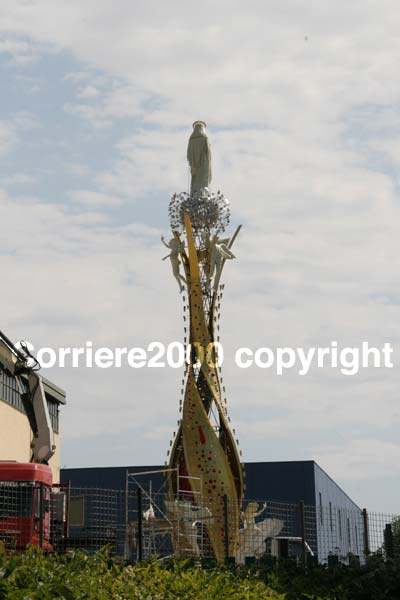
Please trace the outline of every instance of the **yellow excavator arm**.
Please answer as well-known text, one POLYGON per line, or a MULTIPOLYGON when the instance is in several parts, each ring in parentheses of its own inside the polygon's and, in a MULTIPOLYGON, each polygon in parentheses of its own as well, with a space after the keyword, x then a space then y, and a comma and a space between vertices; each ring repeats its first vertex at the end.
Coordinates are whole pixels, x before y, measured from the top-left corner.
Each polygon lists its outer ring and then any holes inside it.
POLYGON ((20 342, 18 349, 0 330, 0 369, 15 379, 33 436, 31 447, 32 451, 31 462, 46 464, 53 455, 56 448, 54 441, 54 432, 52 427, 46 398, 41 377, 38 372, 40 368, 39 363, 29 350, 25 342, 20 342))

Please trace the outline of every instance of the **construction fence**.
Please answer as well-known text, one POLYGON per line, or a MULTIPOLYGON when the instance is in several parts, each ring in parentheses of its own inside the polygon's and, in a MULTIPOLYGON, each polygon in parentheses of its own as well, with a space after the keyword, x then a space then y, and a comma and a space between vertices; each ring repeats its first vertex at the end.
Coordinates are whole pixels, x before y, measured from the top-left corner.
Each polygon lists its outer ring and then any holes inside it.
POLYGON ((245 500, 240 508, 240 526, 233 553, 228 524, 232 502, 226 497, 220 514, 212 515, 201 499, 182 493, 178 500, 171 500, 166 493, 151 493, 139 485, 122 490, 61 486, 37 494, 33 485, 18 483, 0 484, 0 540, 7 550, 22 550, 29 544, 40 546, 45 550, 63 552, 75 549, 82 549, 92 552, 107 546, 111 554, 122 559, 135 562, 152 557, 163 559, 170 557, 195 557, 201 559, 215 559, 208 532, 211 523, 225 528, 225 544, 226 558, 239 564, 270 557, 274 559, 293 559, 297 561, 327 563, 364 563, 368 555, 379 553, 385 558, 400 557, 400 516, 376 513, 342 507, 284 503, 271 500, 245 500))

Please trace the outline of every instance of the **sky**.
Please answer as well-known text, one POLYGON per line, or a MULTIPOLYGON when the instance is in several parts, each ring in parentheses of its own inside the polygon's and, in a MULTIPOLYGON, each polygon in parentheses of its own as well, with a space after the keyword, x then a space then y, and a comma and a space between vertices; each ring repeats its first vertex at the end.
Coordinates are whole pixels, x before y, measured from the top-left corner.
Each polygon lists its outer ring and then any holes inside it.
MULTIPOLYGON (((356 1, 274 0, 179 2, 108 0, 16 0, 0 3, 0 326, 13 340, 28 339, 37 347, 81 346, 91 339, 95 346, 148 346, 149 342, 183 340, 182 303, 159 237, 169 235, 168 204, 172 193, 188 190, 186 147, 194 119, 205 119, 213 156, 213 190, 221 190, 231 203, 232 227, 243 224, 234 248, 237 258, 226 264, 220 335, 226 355, 223 368, 229 410, 245 461, 316 460, 361 507, 399 513, 400 480, 399 405, 400 342, 399 175, 400 149, 399 10, 394 0, 356 1), (305 378, 291 370, 278 377, 270 369, 237 369, 232 356, 238 347, 327 346, 334 339, 342 346, 394 344, 395 369, 363 369, 349 378, 331 369, 312 369, 305 378)), ((61 411, 62 467, 163 464, 177 422, 182 372, 175 369, 127 369, 54 368, 43 373, 67 391, 67 404, 61 411)))

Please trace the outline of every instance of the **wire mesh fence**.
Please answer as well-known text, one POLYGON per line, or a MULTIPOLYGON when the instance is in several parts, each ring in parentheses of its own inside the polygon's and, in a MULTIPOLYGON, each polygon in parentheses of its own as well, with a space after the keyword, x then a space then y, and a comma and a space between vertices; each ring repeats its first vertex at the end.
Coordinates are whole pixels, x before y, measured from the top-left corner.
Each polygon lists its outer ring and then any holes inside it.
POLYGON ((68 502, 69 506, 67 523, 68 529, 64 544, 66 550, 76 548, 83 548, 89 551, 96 551, 108 545, 114 554, 123 555, 129 532, 126 526, 126 520, 124 516, 125 500, 123 492, 119 490, 88 488, 74 488, 68 489, 68 502))
POLYGON ((6 547, 14 549, 24 547, 28 542, 36 536, 39 542, 39 530, 36 524, 33 520, 37 513, 37 509, 35 501, 35 488, 31 483, 25 482, 10 482, 0 482, 0 539, 6 547), (31 515, 33 516, 32 523, 33 527, 30 526, 31 515))
POLYGON ((400 558, 400 517, 386 513, 375 513, 368 513, 368 536, 366 540, 369 553, 381 553, 388 558, 400 558))
POLYGON ((47 551, 66 552, 77 548, 92 552, 107 546, 111 554, 133 562, 152 557, 160 559, 171 557, 195 557, 201 559, 216 559, 216 554, 210 536, 211 528, 225 528, 224 557, 239 564, 267 558, 326 563, 363 564, 369 555, 379 553, 385 558, 400 557, 400 516, 380 513, 370 513, 347 506, 293 504, 270 501, 245 500, 240 507, 239 530, 231 528, 232 501, 227 498, 219 514, 211 514, 205 502, 183 491, 178 499, 171 499, 167 493, 152 493, 138 486, 121 490, 63 486, 49 486, 32 482, 0 482, 0 543, 9 551, 23 551, 30 543, 47 551))

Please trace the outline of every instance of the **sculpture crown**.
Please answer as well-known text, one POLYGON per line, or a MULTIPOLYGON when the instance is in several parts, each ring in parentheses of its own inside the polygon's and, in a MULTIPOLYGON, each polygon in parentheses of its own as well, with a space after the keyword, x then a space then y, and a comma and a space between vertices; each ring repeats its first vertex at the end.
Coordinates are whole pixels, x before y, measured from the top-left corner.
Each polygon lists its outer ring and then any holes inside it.
POLYGON ((204 129, 208 126, 207 125, 204 121, 198 120, 194 122, 193 123, 193 127, 194 129, 197 125, 201 125, 205 128, 204 129))

